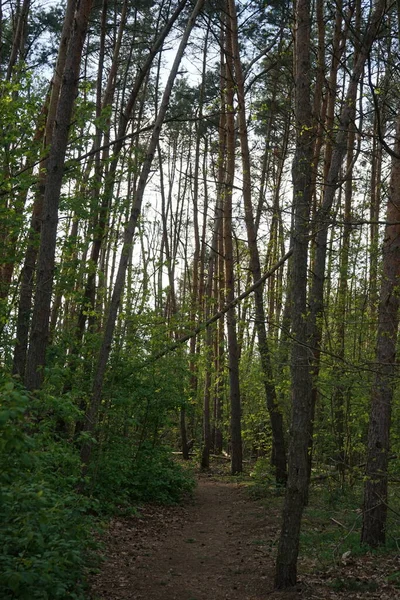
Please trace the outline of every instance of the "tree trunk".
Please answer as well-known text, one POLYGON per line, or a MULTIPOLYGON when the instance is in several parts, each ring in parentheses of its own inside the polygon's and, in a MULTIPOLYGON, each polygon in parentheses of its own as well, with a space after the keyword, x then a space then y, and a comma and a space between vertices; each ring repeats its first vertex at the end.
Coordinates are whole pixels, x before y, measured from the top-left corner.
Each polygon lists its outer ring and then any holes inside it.
MULTIPOLYGON (((234 109, 233 105, 234 94, 232 43, 231 19, 227 18, 225 39, 226 45, 226 72, 227 76, 226 87, 226 125, 227 129, 226 162, 226 172, 223 213, 224 219, 225 279, 227 293, 226 300, 229 304, 234 298, 235 292, 232 232, 232 200, 235 165, 235 140, 234 109)), ((232 306, 227 313, 228 352, 229 358, 230 409, 231 455, 231 471, 233 475, 242 472, 241 409, 239 375, 239 359, 236 326, 236 309, 232 306)), ((230 15, 229 0, 226 6, 227 15, 230 15)))
MULTIPOLYGON (((329 158, 329 170, 324 181, 325 186, 322 204, 317 213, 315 220, 315 224, 317 231, 315 238, 315 258, 312 270, 313 275, 309 299, 309 342, 314 352, 313 365, 313 380, 312 421, 313 421, 317 395, 317 378, 319 373, 321 344, 322 339, 324 306, 324 289, 328 234, 330 222, 330 215, 339 183, 340 172, 347 148, 348 131, 355 118, 357 91, 359 83, 363 75, 365 63, 373 43, 376 38, 386 6, 386 0, 379 0, 376 4, 368 28, 360 45, 360 51, 356 58, 355 65, 350 80, 340 116, 337 136, 334 142, 332 154, 329 158)), ((310 434, 309 475, 311 470, 312 446, 312 427, 310 434)))
MULTIPOLYGON (((261 278, 261 270, 259 254, 257 243, 257 234, 253 215, 251 181, 251 168, 247 129, 245 102, 244 80, 239 51, 238 28, 235 1, 229 0, 231 23, 232 52, 234 65, 238 104, 239 135, 241 147, 243 187, 243 195, 245 210, 245 219, 250 257, 250 268, 254 283, 261 278)), ((258 286, 254 292, 255 308, 256 313, 255 322, 258 339, 258 348, 260 353, 267 407, 271 423, 273 442, 272 459, 275 470, 275 476, 278 484, 285 484, 287 479, 286 462, 286 453, 283 426, 283 416, 278 403, 275 387, 269 347, 266 329, 266 319, 263 294, 264 286, 258 286)))
POLYGON ((276 588, 286 588, 296 584, 297 576, 297 562, 302 515, 308 492, 308 449, 311 424, 311 391, 310 352, 308 348, 307 323, 307 274, 309 223, 312 199, 312 160, 313 156, 312 115, 310 92, 310 0, 298 0, 296 12, 295 50, 295 102, 296 148, 292 171, 294 202, 294 224, 291 293, 293 343, 291 369, 292 403, 292 412, 288 464, 288 478, 283 513, 283 520, 277 555, 275 582, 276 588))
POLYGON ((343 217, 344 221, 342 246, 340 256, 338 289, 334 313, 336 332, 335 341, 335 354, 339 359, 334 366, 334 375, 335 387, 333 393, 333 399, 334 427, 333 434, 336 440, 336 465, 341 477, 342 485, 344 484, 346 463, 348 458, 346 454, 346 417, 348 405, 348 397, 349 391, 344 379, 346 375, 345 364, 346 335, 348 288, 351 233, 351 220, 353 189, 353 168, 355 133, 356 133, 354 123, 349 128, 346 164, 347 179, 345 184, 343 217))
POLYGON ((23 58, 22 54, 22 50, 24 35, 24 30, 27 24, 27 19, 31 3, 30 0, 23 0, 22 6, 20 8, 17 20, 17 24, 14 36, 13 37, 11 52, 6 75, 6 80, 10 80, 13 72, 14 67, 17 63, 18 53, 21 60, 23 58))
MULTIPOLYGON (((387 222, 397 224, 386 226, 383 253, 383 268, 378 317, 378 331, 376 355, 376 371, 374 384, 372 390, 370 419, 369 423, 366 474, 364 491, 363 524, 361 538, 361 542, 374 548, 385 543, 388 494, 388 472, 389 440, 392 402, 397 370, 396 359, 396 349, 398 332, 400 292, 399 288, 400 268, 400 159, 395 157, 392 160, 392 168, 387 211, 387 222)), ((395 152, 400 155, 400 119, 398 119, 396 129, 395 152)))
MULTIPOLYGON (((28 236, 28 242, 21 274, 21 282, 17 318, 16 346, 14 350, 13 365, 13 374, 25 377, 25 371, 29 334, 35 271, 38 251, 38 238, 40 234, 45 187, 47 158, 41 161, 39 168, 39 179, 32 211, 31 226, 28 236)), ((45 101, 44 113, 47 113, 43 141, 43 148, 47 150, 51 140, 62 81, 62 75, 64 71, 68 45, 71 33, 76 4, 76 0, 72 0, 67 3, 56 64, 49 94, 45 101)))
POLYGON ((56 125, 52 133, 50 152, 47 164, 46 185, 43 201, 43 207, 41 231, 41 238, 38 261, 35 299, 32 320, 32 326, 25 377, 25 385, 30 391, 40 388, 43 378, 43 372, 49 333, 49 322, 55 263, 55 256, 58 220, 58 211, 71 116, 78 88, 81 57, 93 0, 82 0, 75 14, 72 33, 68 47, 62 83, 59 96, 55 121, 56 125))
MULTIPOLYGON (((181 0, 172 16, 157 37, 144 63, 138 70, 130 95, 120 116, 117 135, 117 141, 114 146, 112 157, 105 184, 101 202, 98 208, 98 212, 95 216, 94 236, 90 259, 92 272, 88 275, 77 325, 76 344, 82 339, 86 324, 88 312, 94 307, 96 291, 96 269, 100 258, 109 216, 109 208, 111 204, 115 182, 115 177, 119 162, 119 157, 122 150, 128 125, 136 105, 139 93, 152 65, 155 58, 172 27, 188 0, 181 0)), ((124 4, 115 49, 113 55, 113 60, 102 104, 102 110, 111 105, 114 81, 116 76, 118 53, 122 42, 123 26, 126 15, 126 4, 124 4)), ((93 147, 99 156, 100 141, 98 138, 93 147)), ((96 184, 92 191, 93 195, 99 194, 96 184)), ((101 173, 97 173, 97 180, 99 184, 101 173)))
MULTIPOLYGON (((206 368, 204 385, 203 406, 203 445, 201 459, 201 468, 208 469, 212 441, 211 436, 211 404, 212 374, 213 332, 212 326, 208 326, 206 330, 205 348, 206 356, 206 368)), ((207 280, 205 287, 205 317, 207 321, 212 313, 212 308, 215 304, 216 295, 213 297, 214 283, 214 275, 216 270, 218 257, 218 241, 222 231, 222 207, 221 188, 220 186, 215 207, 213 233, 208 264, 207 280)), ((220 119, 220 125, 225 122, 225 112, 222 108, 220 119)), ((224 137, 223 128, 220 127, 220 139, 224 137)), ((224 165, 224 157, 222 154, 221 159, 221 164, 224 165)), ((218 173, 221 175, 223 169, 218 173)))

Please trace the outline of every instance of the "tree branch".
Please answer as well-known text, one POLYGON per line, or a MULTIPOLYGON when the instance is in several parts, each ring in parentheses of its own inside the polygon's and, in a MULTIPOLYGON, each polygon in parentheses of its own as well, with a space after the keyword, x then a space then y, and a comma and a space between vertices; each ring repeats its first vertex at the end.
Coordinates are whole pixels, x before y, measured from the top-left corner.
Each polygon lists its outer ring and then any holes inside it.
POLYGON ((291 247, 286 254, 268 271, 250 287, 223 307, 223 308, 197 327, 194 330, 180 338, 175 342, 151 358, 143 364, 141 368, 158 360, 170 352, 175 350, 190 339, 209 327, 212 324, 217 321, 231 309, 248 296, 258 287, 261 285, 286 262, 293 252, 291 247))

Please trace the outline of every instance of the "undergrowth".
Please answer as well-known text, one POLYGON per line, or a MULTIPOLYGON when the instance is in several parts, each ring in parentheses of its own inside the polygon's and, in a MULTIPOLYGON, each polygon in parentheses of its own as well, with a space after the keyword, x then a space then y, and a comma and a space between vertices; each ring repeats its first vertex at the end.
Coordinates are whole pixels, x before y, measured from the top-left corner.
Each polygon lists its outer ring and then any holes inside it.
MULTIPOLYGON (((328 570, 347 563, 366 554, 378 557, 398 553, 400 546, 400 494, 398 488, 392 485, 390 490, 387 531, 387 541, 385 546, 376 550, 372 550, 360 544, 362 521, 363 481, 341 487, 336 480, 327 479, 322 483, 310 485, 309 505, 304 509, 300 541, 300 559, 303 564, 303 570, 311 572, 328 570)), ((284 490, 275 485, 270 463, 262 457, 253 466, 251 472, 252 483, 249 489, 252 498, 264 500, 269 510, 274 509, 281 511, 284 490)), ((338 590, 347 589, 361 592, 373 589, 373 584, 338 577, 332 581, 332 587, 338 590)), ((396 571, 388 574, 387 580, 400 588, 400 572, 396 571)))
POLYGON ((164 447, 147 444, 143 444, 139 451, 128 439, 120 439, 109 446, 108 450, 101 454, 95 462, 91 488, 93 496, 99 500, 102 510, 113 513, 117 511, 125 512, 139 503, 146 502, 153 502, 161 504, 175 504, 180 502, 186 494, 190 494, 194 490, 195 480, 192 470, 179 463, 172 458, 170 450, 164 447))
POLYGON ((175 503, 194 488, 194 479, 190 472, 175 464, 167 450, 143 444, 139 452, 128 439, 106 445, 92 463, 85 496, 77 492, 80 474, 79 448, 69 439, 63 439, 55 433, 57 401, 53 398, 30 398, 24 390, 11 380, 4 379, 0 384, 0 585, 2 600, 83 600, 87 595, 86 579, 89 571, 96 567, 98 545, 93 539, 101 521, 121 510, 134 510, 135 504, 150 501, 161 503, 175 503), (49 426, 53 414, 53 427, 49 426))
POLYGON ((270 461, 266 458, 259 458, 252 467, 250 473, 252 484, 250 488, 251 496, 255 499, 262 499, 267 497, 276 496, 281 497, 284 493, 284 487, 280 485, 277 485, 273 474, 270 461))
POLYGON ((362 484, 342 488, 328 485, 311 487, 310 500, 305 510, 303 519, 301 539, 301 553, 314 561, 315 566, 325 567, 351 557, 361 556, 366 553, 382 554, 389 552, 398 551, 400 542, 400 523, 399 512, 400 499, 396 489, 392 490, 389 502, 390 508, 388 512, 387 541, 385 546, 376 550, 372 550, 360 544, 362 521, 362 484))

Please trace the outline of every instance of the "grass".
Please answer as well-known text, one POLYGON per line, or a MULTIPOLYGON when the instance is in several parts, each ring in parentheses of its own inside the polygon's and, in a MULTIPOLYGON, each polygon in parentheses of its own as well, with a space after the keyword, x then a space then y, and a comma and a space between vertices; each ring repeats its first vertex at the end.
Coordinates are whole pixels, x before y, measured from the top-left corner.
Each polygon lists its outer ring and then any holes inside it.
MULTIPOLYGON (((375 551, 360 545, 362 517, 363 486, 361 482, 357 485, 348 486, 344 489, 333 483, 326 482, 322 485, 312 485, 310 489, 309 505, 304 510, 300 543, 300 557, 306 569, 311 571, 316 568, 324 570, 349 558, 354 558, 368 553, 376 555, 384 555, 400 549, 400 493, 397 487, 392 486, 389 502, 387 536, 387 542, 385 547, 375 551)), ((270 465, 264 460, 260 460, 253 468, 251 473, 252 483, 249 488, 251 496, 256 499, 266 499, 268 510, 281 511, 282 501, 284 490, 277 488, 271 476, 270 465)), ((400 581, 400 572, 391 574, 393 581, 400 581)), ((336 585, 348 585, 340 582, 336 585)), ((353 581, 348 584, 353 586, 353 581)))
MULTIPOLYGON (((319 567, 326 567, 350 557, 360 556, 372 550, 360 545, 360 541, 362 522, 362 485, 341 490, 334 488, 329 490, 317 487, 311 489, 309 506, 305 510, 303 520, 301 539, 301 555, 310 559, 319 567)), ((374 554, 380 554, 398 550, 398 542, 400 538, 400 518, 393 512, 389 510, 388 519, 388 538, 386 547, 373 551, 374 554)), ((394 507, 400 504, 400 498, 393 493, 389 504, 394 507)))
POLYGON ((329 587, 338 592, 343 591, 349 591, 363 593, 370 592, 374 592, 378 590, 379 584, 375 581, 370 581, 349 577, 347 578, 335 578, 329 583, 329 587))

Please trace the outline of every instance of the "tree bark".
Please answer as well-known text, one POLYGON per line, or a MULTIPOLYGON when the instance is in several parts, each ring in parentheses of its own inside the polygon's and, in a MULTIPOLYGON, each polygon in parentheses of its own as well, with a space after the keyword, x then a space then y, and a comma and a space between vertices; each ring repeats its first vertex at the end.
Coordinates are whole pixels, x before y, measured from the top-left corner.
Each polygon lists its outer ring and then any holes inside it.
MULTIPOLYGON (((342 108, 339 120, 338 132, 335 140, 331 158, 329 156, 329 170, 324 185, 323 201, 315 219, 317 231, 315 238, 315 257, 313 265, 313 275, 309 299, 310 308, 309 327, 309 342, 314 352, 313 365, 313 383, 312 420, 313 422, 317 393, 316 381, 319 373, 321 342, 322 340, 324 304, 324 289, 328 234, 330 222, 330 215, 339 183, 339 176, 347 148, 348 131, 355 118, 357 91, 359 83, 364 71, 364 66, 373 43, 377 36, 386 7, 386 0, 378 0, 371 16, 370 23, 361 43, 342 108)), ((311 468, 312 446, 312 428, 310 433, 309 474, 311 468)))
POLYGON ((93 0, 81 0, 74 17, 73 29, 68 47, 62 83, 59 96, 55 121, 47 167, 41 230, 41 238, 38 261, 34 307, 32 319, 32 325, 25 377, 25 384, 28 390, 35 390, 41 387, 49 334, 49 322, 55 263, 55 254, 57 237, 58 211, 71 116, 78 88, 81 57, 93 0))
MULTIPOLYGON (((45 189, 47 158, 41 161, 39 168, 39 178, 32 211, 31 226, 28 236, 28 242, 21 274, 21 280, 17 319, 16 345, 14 350, 13 365, 13 373, 24 378, 29 337, 30 322, 36 265, 38 252, 38 240, 41 228, 44 195, 45 189)), ((43 134, 43 148, 47 150, 51 140, 65 65, 67 53, 76 6, 76 0, 71 0, 67 3, 56 64, 54 71, 49 93, 46 99, 43 111, 46 115, 46 122, 43 134)))
POLYGON ((294 222, 291 294, 293 343, 291 367, 292 411, 288 463, 288 476, 276 565, 275 584, 278 589, 296 585, 297 575, 297 562, 302 515, 308 492, 308 449, 311 424, 311 392, 312 386, 307 329, 307 270, 309 225, 312 197, 312 165, 313 153, 312 112, 310 90, 310 17, 311 8, 309 0, 298 0, 296 12, 295 48, 295 102, 296 148, 292 171, 294 202, 294 222))
POLYGON ((20 59, 22 59, 22 43, 24 36, 24 30, 27 24, 27 19, 30 7, 31 1, 29 0, 23 0, 22 6, 20 8, 17 20, 17 24, 14 36, 13 37, 11 52, 6 74, 6 80, 10 80, 15 66, 18 58, 18 54, 20 54, 20 59))
MULTIPOLYGON (((181 0, 168 22, 162 29, 154 42, 144 63, 138 70, 132 89, 119 120, 117 136, 117 142, 114 146, 113 152, 101 200, 95 220, 94 235, 90 258, 92 271, 88 276, 83 296, 83 300, 78 319, 76 339, 75 344, 79 344, 83 336, 86 324, 88 312, 94 307, 96 291, 96 269, 99 262, 108 221, 109 209, 112 199, 115 181, 115 177, 119 162, 119 157, 123 147, 123 141, 131 118, 136 105, 139 93, 154 61, 173 25, 181 13, 188 0, 181 0)), ((115 78, 117 70, 118 56, 122 41, 123 27, 126 17, 126 3, 124 3, 112 63, 102 103, 102 111, 111 104, 115 78)), ((93 150, 98 157, 102 140, 97 139, 93 150)), ((91 191, 94 195, 98 193, 97 186, 91 191)), ((96 179, 100 183, 100 172, 96 179)))
MULTIPOLYGON (((229 0, 227 0, 226 9, 227 16, 225 42, 226 52, 226 123, 227 133, 226 156, 226 172, 223 209, 225 270, 226 296, 227 303, 231 303, 234 298, 235 289, 232 234, 232 200, 235 165, 235 142, 234 105, 234 92, 231 17, 229 0)), ((227 313, 228 352, 229 358, 230 419, 231 447, 231 471, 233 475, 242 471, 241 408, 239 374, 239 357, 236 326, 236 312, 233 305, 227 313)))
MULTIPOLYGON (((390 434, 391 410, 397 368, 396 359, 396 350, 399 320, 400 287, 400 159, 393 157, 387 212, 387 221, 398 223, 386 226, 383 250, 383 270, 378 313, 378 332, 376 354, 376 371, 374 384, 372 390, 370 419, 369 424, 366 475, 364 490, 363 523, 361 537, 361 542, 375 548, 385 543, 388 494, 388 465, 390 434)), ((395 152, 400 155, 400 118, 396 126, 395 152)))
MULTIPOLYGON (((250 268, 254 283, 261 278, 261 270, 252 202, 250 153, 248 140, 243 71, 239 52, 238 29, 235 1, 229 0, 231 23, 232 52, 235 74, 235 80, 238 102, 238 112, 239 134, 241 149, 242 164, 243 194, 248 245, 250 254, 250 268)), ((287 476, 286 463, 286 453, 283 426, 283 416, 278 403, 274 382, 273 372, 266 328, 266 318, 263 293, 265 286, 259 286, 254 290, 255 312, 255 324, 258 340, 258 346, 263 374, 263 380, 266 397, 266 403, 270 418, 273 439, 272 462, 275 469, 276 482, 281 485, 286 483, 287 476)))

